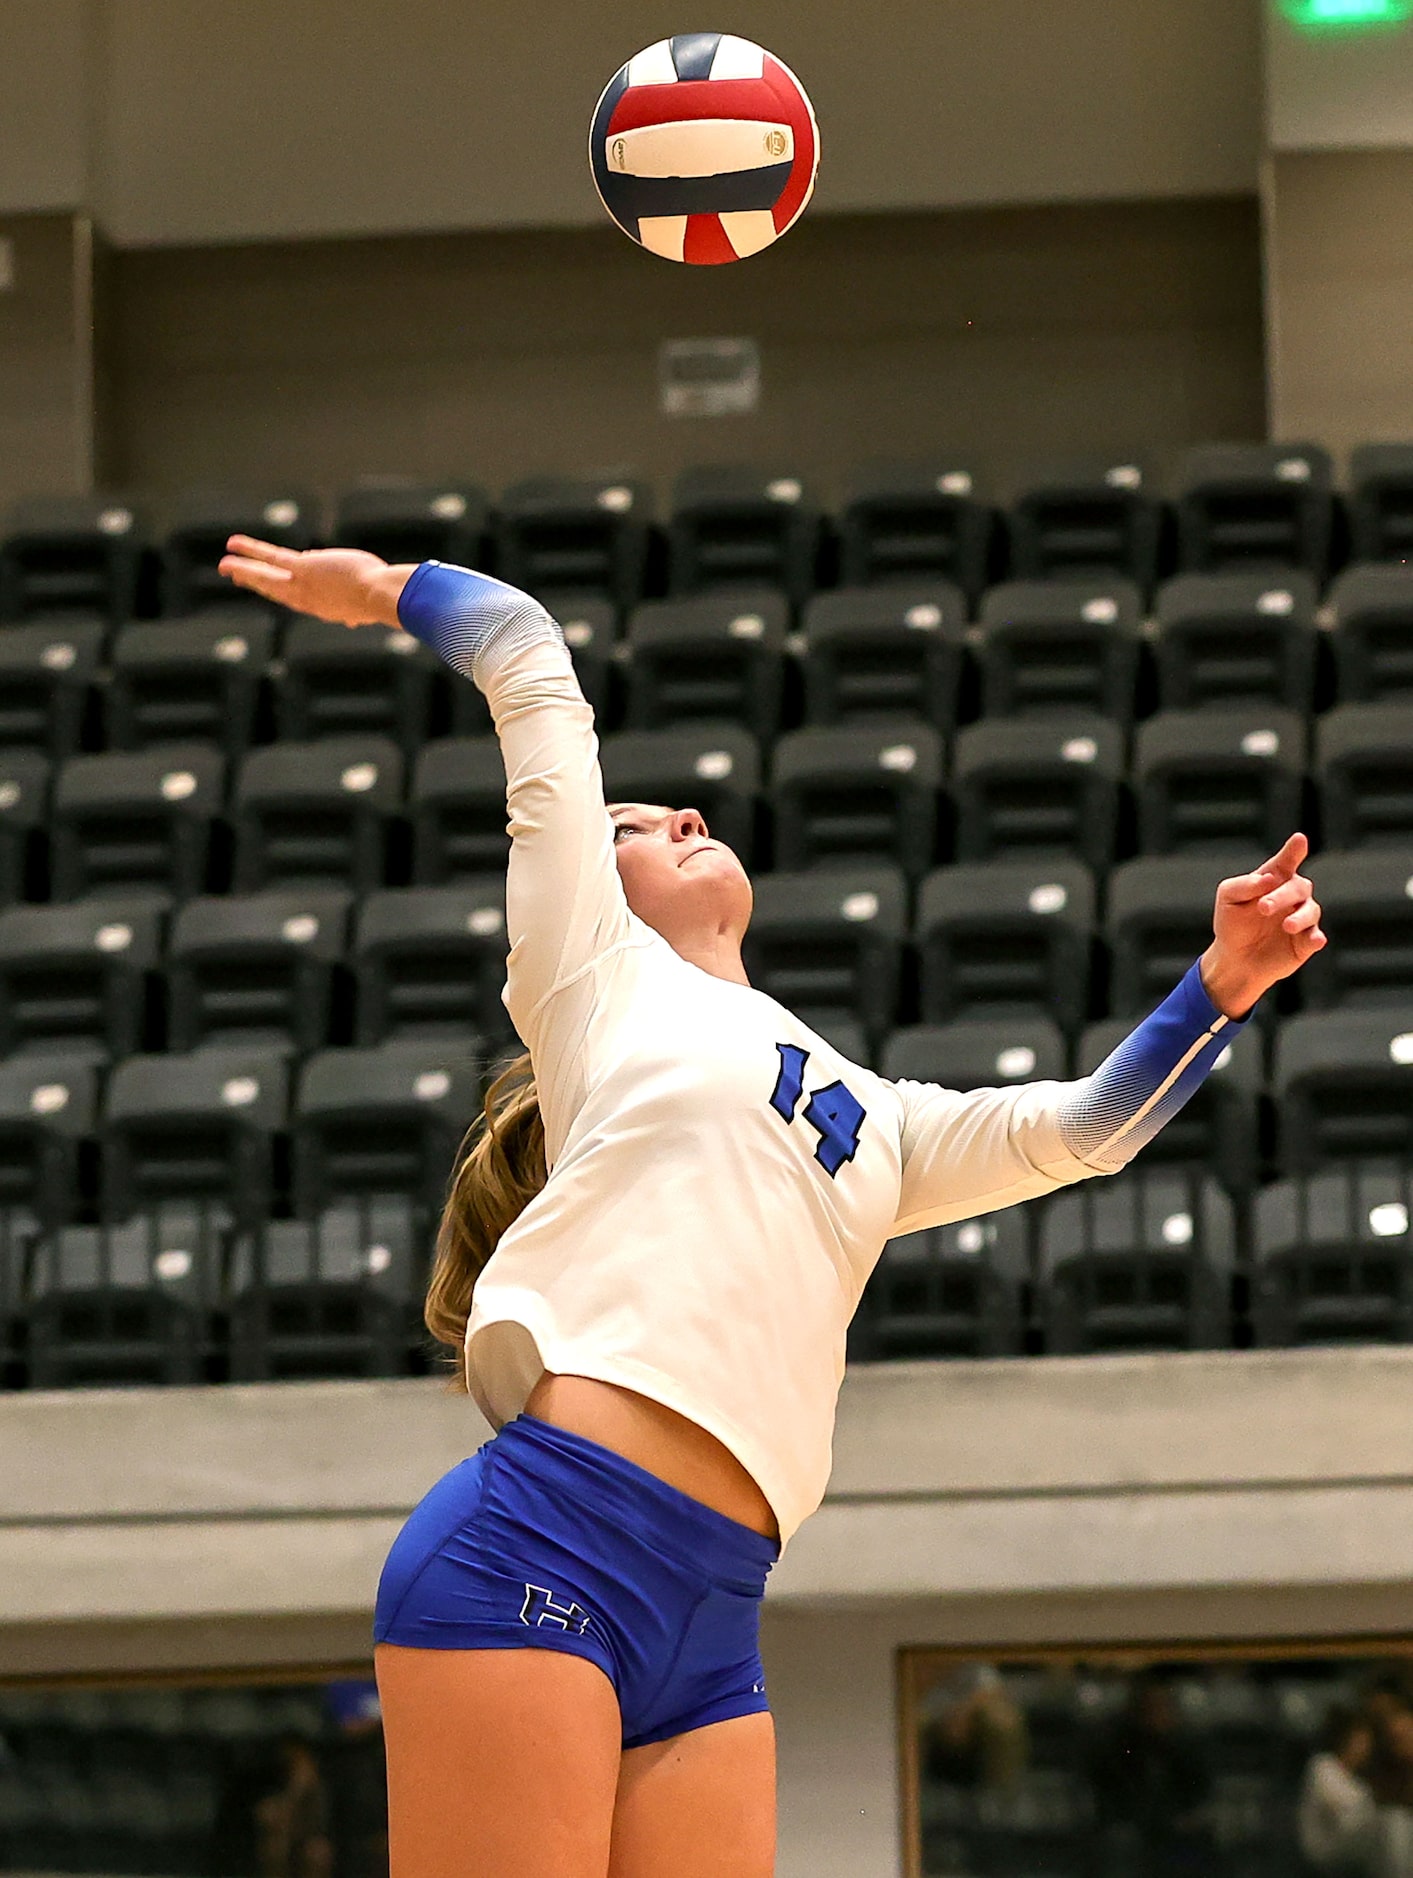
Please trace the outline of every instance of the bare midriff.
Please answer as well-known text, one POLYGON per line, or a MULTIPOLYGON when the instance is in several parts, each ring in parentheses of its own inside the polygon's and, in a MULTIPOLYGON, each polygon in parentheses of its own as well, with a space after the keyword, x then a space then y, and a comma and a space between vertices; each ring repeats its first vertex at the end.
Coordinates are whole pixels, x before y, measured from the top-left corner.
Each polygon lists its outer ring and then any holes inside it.
POLYGON ((767 1500, 750 1474, 724 1445, 696 1423, 648 1397, 621 1386, 579 1376, 545 1373, 530 1393, 524 1412, 601 1444, 717 1512, 770 1538, 779 1539, 778 1525, 767 1500))

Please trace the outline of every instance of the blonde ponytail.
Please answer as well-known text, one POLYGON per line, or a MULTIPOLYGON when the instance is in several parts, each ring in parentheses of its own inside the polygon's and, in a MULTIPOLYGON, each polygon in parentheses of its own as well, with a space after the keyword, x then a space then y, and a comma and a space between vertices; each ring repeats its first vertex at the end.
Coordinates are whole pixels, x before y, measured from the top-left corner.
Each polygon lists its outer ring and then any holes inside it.
POLYGON ((545 1183, 547 1175, 544 1131, 531 1059, 526 1052, 511 1062, 489 1086, 481 1115, 468 1132, 458 1155, 440 1225, 423 1316, 431 1336, 454 1351, 455 1388, 468 1389, 463 1342, 475 1283, 501 1237, 545 1183))

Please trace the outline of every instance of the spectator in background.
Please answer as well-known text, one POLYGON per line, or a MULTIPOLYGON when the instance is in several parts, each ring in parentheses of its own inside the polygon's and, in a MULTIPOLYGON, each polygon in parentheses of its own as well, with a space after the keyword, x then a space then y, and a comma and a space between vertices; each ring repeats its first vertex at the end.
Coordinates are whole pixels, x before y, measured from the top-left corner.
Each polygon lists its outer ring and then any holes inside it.
POLYGON ((1025 1717, 1007 1693, 999 1672, 990 1664, 968 1664, 951 1671, 927 1692, 922 1730, 923 1766, 932 1779, 969 1790, 1004 1787, 1012 1783, 1025 1766, 1029 1754, 1025 1717))
POLYGON ((334 1734, 325 1743, 323 1756, 334 1878, 385 1878, 388 1870, 388 1837, 385 1757, 379 1698, 374 1680, 336 1681, 326 1686, 325 1699, 334 1734))
POLYGON ((1366 1878, 1378 1871, 1379 1823, 1375 1798, 1366 1778, 1375 1754, 1375 1730, 1367 1709, 1337 1704, 1327 1719, 1322 1747, 1306 1765, 1297 1812, 1298 1839, 1304 1856, 1316 1870, 1342 1878, 1366 1878))
POLYGON ((1090 1759, 1090 1773, 1101 1840, 1108 1861, 1102 1869, 1132 1878, 1211 1878, 1221 1868, 1205 1811, 1212 1789, 1211 1770, 1202 1745, 1182 1726, 1170 1680, 1151 1670, 1133 1678, 1126 1710, 1100 1738, 1090 1759))
POLYGON ((326 1794, 312 1743, 292 1734, 279 1742, 277 1784, 255 1803, 259 1878, 331 1878, 332 1855, 326 1794))

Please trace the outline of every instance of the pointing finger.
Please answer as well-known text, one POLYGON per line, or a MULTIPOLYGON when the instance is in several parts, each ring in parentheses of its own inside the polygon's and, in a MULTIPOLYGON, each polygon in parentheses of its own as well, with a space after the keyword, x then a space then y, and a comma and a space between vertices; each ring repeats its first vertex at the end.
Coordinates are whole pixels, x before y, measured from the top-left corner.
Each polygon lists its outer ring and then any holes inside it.
POLYGON ((1309 854, 1309 841, 1303 833, 1297 832, 1290 836, 1276 855, 1266 862, 1259 871, 1263 874, 1271 874, 1280 880, 1288 879, 1296 873, 1309 854))

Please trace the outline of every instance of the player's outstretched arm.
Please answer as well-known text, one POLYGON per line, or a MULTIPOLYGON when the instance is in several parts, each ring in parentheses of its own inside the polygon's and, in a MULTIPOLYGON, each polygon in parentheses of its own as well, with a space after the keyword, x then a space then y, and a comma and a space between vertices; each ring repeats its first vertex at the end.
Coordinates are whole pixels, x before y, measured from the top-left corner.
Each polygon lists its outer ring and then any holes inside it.
POLYGON ((1295 971, 1326 944, 1312 884, 1300 871, 1309 843, 1296 833, 1260 869, 1222 881, 1214 905, 1214 942, 1171 993, 1089 1077, 1070 1082, 1038 1082, 1011 1089, 956 1092, 931 1084, 899 1082, 904 1109, 902 1190, 896 1234, 1019 1203, 1077 1180, 1123 1169, 1196 1091, 1266 990, 1295 971))
POLYGON ((377 623, 405 628, 478 685, 488 699, 505 762, 511 851, 507 883, 507 924, 511 944, 508 1005, 521 1037, 538 1054, 543 1006, 557 986, 622 945, 630 934, 629 914, 614 860, 591 709, 584 699, 559 627, 533 597, 482 574, 433 561, 415 567, 393 566, 353 549, 296 552, 237 535, 220 569, 240 585, 280 605, 352 626, 377 623))

